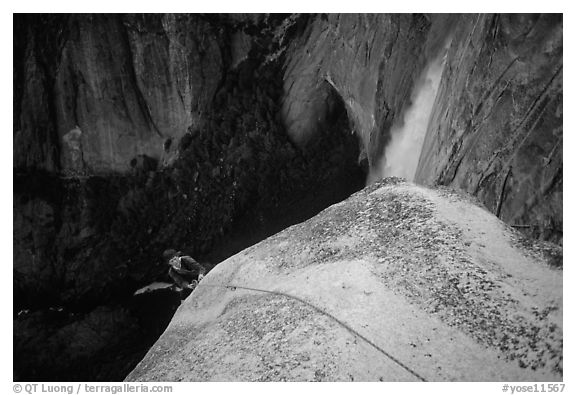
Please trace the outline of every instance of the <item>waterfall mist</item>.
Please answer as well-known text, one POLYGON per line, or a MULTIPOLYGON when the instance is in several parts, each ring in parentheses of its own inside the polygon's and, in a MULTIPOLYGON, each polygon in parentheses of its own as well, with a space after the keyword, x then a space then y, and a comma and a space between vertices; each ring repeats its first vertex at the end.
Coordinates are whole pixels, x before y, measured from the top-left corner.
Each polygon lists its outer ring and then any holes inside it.
POLYGON ((397 120, 390 130, 391 137, 381 157, 370 173, 367 185, 381 178, 393 176, 404 178, 413 182, 423 144, 445 63, 447 45, 445 50, 426 66, 420 77, 416 82, 411 95, 411 104, 397 120))

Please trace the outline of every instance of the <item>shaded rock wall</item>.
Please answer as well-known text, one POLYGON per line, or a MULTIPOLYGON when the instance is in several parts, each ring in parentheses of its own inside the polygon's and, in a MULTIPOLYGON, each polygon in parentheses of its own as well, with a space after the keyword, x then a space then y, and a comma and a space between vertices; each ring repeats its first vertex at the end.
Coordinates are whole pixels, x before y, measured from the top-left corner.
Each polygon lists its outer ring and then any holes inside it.
POLYGON ((334 92, 343 98, 355 132, 361 137, 363 152, 371 167, 376 166, 390 137, 390 128, 410 105, 410 91, 427 62, 434 57, 449 39, 451 43, 446 65, 424 146, 416 178, 419 183, 450 185, 478 196, 490 210, 509 223, 517 225, 528 234, 562 243, 562 18, 558 15, 482 15, 321 15, 310 18, 301 36, 290 43, 287 54, 282 115, 288 132, 297 143, 304 144, 314 134, 326 110, 326 97, 334 92))
POLYGON ((177 142, 187 131, 202 128, 209 117, 212 99, 222 84, 226 71, 247 59, 259 30, 269 28, 278 43, 258 48, 268 58, 284 61, 283 90, 280 113, 287 132, 302 147, 326 121, 331 95, 342 98, 354 131, 360 138, 363 157, 374 167, 389 140, 390 128, 410 104, 410 90, 428 61, 436 54, 449 36, 453 38, 441 87, 417 176, 418 183, 452 185, 477 195, 496 215, 534 235, 562 242, 562 110, 562 18, 554 15, 349 15, 326 14, 287 16, 279 27, 266 24, 266 16, 233 15, 210 18, 198 15, 67 16, 35 19, 19 31, 14 50, 22 56, 15 60, 15 95, 14 164, 17 169, 37 168, 69 174, 90 174, 114 171, 126 172, 138 158, 151 157, 160 164, 172 163, 177 155, 177 142), (237 26, 226 30, 225 23, 237 26))
POLYGON ((526 226, 530 234, 562 243, 562 67, 562 17, 558 15, 481 15, 466 17, 458 26, 449 54, 447 64, 420 161, 416 179, 420 182, 448 185, 462 189, 480 198, 489 209, 508 223, 526 226))
MULTIPOLYGON (((180 138, 200 129, 217 88, 222 82, 225 63, 229 57, 228 26, 212 27, 215 22, 198 15, 20 15, 15 25, 14 96, 14 166, 15 170, 14 201, 14 271, 16 300, 25 306, 35 303, 73 303, 80 299, 98 300, 118 288, 126 288, 126 280, 136 282, 127 286, 127 293, 145 278, 163 270, 154 266, 158 252, 150 254, 144 247, 162 248, 150 242, 151 230, 170 222, 176 203, 167 204, 152 217, 145 212, 151 198, 158 199, 176 195, 170 180, 179 176, 163 177, 155 172, 161 165, 173 164, 182 148, 180 138)), ((175 222, 160 243, 166 243, 181 224, 181 220, 175 222)), ((209 240, 216 234, 201 228, 202 235, 209 240)), ((179 244, 186 234, 182 231, 180 237, 173 241, 179 244)), ((218 159, 205 157, 200 159, 214 163, 218 159)))
POLYGON ((301 37, 291 43, 288 51, 284 81, 285 96, 282 108, 282 114, 288 133, 300 144, 304 143, 317 131, 317 126, 326 110, 326 86, 330 85, 344 101, 355 131, 360 136, 364 153, 372 166, 390 137, 388 133, 394 119, 401 113, 409 98, 412 84, 422 70, 428 60, 435 55, 449 34, 456 17, 439 15, 432 18, 422 15, 344 14, 324 14, 313 17, 301 37))
POLYGON ((214 249, 234 244, 234 236, 253 228, 255 233, 217 258, 224 258, 271 231, 306 218, 360 188, 365 175, 355 163, 374 166, 389 140, 390 128, 409 104, 412 86, 426 65, 451 35, 453 39, 418 174, 419 182, 447 184, 475 194, 498 216, 538 236, 562 242, 562 21, 559 17, 471 15, 237 15, 20 15, 14 26, 14 284, 16 307, 64 305, 89 310, 106 301, 128 297, 138 287, 165 274, 157 259, 163 248, 176 247, 196 256, 208 257, 214 249))
MULTIPOLYGON (((149 296, 132 297, 135 290, 154 280, 170 281, 159 259, 164 248, 177 248, 197 258, 209 269, 219 261, 292 224, 304 220, 361 188, 366 174, 355 162, 359 154, 356 137, 350 134, 348 117, 339 96, 333 97, 317 140, 303 151, 290 142, 277 115, 282 91, 280 59, 270 60, 265 56, 279 49, 274 32, 284 17, 208 16, 89 16, 77 15, 58 18, 24 15, 15 48, 15 92, 14 155, 14 378, 21 380, 118 380, 128 373, 162 332, 170 318, 180 295, 149 296), (35 85, 41 88, 37 97, 31 93, 35 85), (210 46, 216 36, 218 47, 210 46), (45 45, 59 43, 55 48, 45 45)), ((290 25, 282 34, 292 34, 290 25)))
POLYGON ((23 74, 27 80, 15 89, 23 89, 15 117, 21 119, 14 131, 14 166, 19 169, 35 168, 51 171, 58 169, 65 174, 94 174, 128 170, 132 159, 139 155, 146 155, 160 160, 165 154, 164 144, 167 139, 176 139, 185 134, 189 127, 198 127, 221 79, 224 66, 219 42, 223 41, 218 32, 199 16, 154 15, 150 16, 82 15, 71 15, 52 20, 44 16, 28 16, 27 31, 19 32, 27 37, 24 47, 25 60, 23 74), (44 42, 55 40, 57 48, 45 47, 44 42), (47 135, 51 139, 44 144, 39 144, 47 135))
MULTIPOLYGON (((39 15, 22 17, 20 41, 16 42, 15 80, 22 89, 15 93, 14 277, 15 299, 19 308, 56 304, 93 306, 119 296, 128 296, 144 282, 154 280, 165 272, 158 259, 165 248, 176 247, 196 256, 207 255, 229 230, 247 220, 259 235, 302 220, 360 188, 364 174, 355 162, 358 154, 356 138, 349 133, 349 123, 340 98, 334 95, 318 131, 319 141, 303 151, 290 142, 277 115, 282 93, 281 59, 271 60, 267 56, 278 49, 276 26, 282 26, 283 17, 175 15, 73 15, 58 17, 39 15), (313 196, 299 213, 295 208, 299 199, 313 196), (32 93, 36 86, 42 88, 37 96, 32 93)), ((291 24, 281 30, 284 37, 295 33, 291 24)))

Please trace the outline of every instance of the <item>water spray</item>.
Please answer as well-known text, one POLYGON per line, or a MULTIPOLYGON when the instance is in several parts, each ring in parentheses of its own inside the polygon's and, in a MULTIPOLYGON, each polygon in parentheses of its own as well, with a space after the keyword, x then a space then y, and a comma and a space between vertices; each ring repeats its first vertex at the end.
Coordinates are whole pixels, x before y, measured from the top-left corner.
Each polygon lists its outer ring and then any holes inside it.
POLYGON ((409 181, 413 181, 414 179, 423 145, 446 61, 447 50, 450 43, 449 39, 441 54, 428 64, 415 84, 411 96, 411 104, 395 122, 390 130, 390 140, 383 153, 371 170, 367 181, 367 185, 383 178, 392 176, 404 178, 409 181))

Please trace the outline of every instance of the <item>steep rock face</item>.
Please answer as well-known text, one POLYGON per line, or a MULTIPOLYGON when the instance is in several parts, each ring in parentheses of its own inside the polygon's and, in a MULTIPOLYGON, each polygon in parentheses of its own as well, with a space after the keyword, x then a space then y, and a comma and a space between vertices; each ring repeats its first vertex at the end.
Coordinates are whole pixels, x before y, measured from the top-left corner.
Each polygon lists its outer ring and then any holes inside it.
POLYGON ((525 244, 523 237, 476 203, 447 189, 435 190, 387 179, 385 183, 372 186, 303 223, 291 227, 227 260, 210 272, 176 313, 167 330, 127 379, 138 381, 261 381, 359 380, 364 381, 456 380, 471 381, 561 380, 562 375, 562 270, 549 266, 560 249, 550 244, 525 244))
POLYGON ((427 62, 434 58, 446 43, 450 43, 444 71, 415 180, 420 183, 450 185, 474 194, 493 212, 510 224, 518 225, 531 235, 562 243, 562 17, 557 15, 483 15, 423 16, 419 15, 334 15, 311 17, 301 36, 292 42, 287 51, 282 114, 288 132, 297 143, 304 144, 314 134, 327 109, 328 97, 333 94, 342 97, 355 132, 361 137, 363 153, 372 168, 376 167, 389 140, 391 126, 399 121, 410 104, 410 91, 427 62))
MULTIPOLYGON (((93 301, 111 293, 110 288, 125 288, 127 277, 137 281, 159 270, 153 267, 157 257, 146 259, 146 266, 135 255, 148 255, 142 245, 155 245, 134 235, 145 225, 134 220, 135 214, 145 219, 147 230, 158 225, 158 218, 147 217, 142 211, 150 196, 173 194, 155 172, 160 165, 173 164, 182 148, 181 137, 199 131, 206 117, 216 90, 222 80, 229 45, 224 31, 213 27, 210 21, 199 15, 169 15, 20 15, 15 25, 14 104, 14 167, 16 175, 14 189, 14 289, 19 303, 72 303, 88 295, 93 301), (130 256, 135 261, 136 271, 130 264, 130 256)), ((158 211, 158 217, 167 216, 166 211, 174 207, 167 206, 158 211)), ((251 42, 244 39, 242 47, 245 56, 251 42)), ((175 241, 173 233, 164 230, 165 236, 175 241)), ((178 179, 178 175, 167 175, 168 180, 178 179)))
POLYGON ((328 96, 336 94, 343 99, 356 133, 360 136, 365 154, 370 150, 370 134, 377 128, 376 116, 393 118, 394 112, 400 110, 409 93, 409 86, 419 67, 418 54, 425 40, 424 30, 428 22, 423 18, 419 20, 407 15, 392 16, 386 15, 345 15, 332 14, 325 16, 317 16, 307 26, 301 37, 289 46, 284 81, 285 98, 281 110, 288 134, 300 144, 305 144, 316 132, 327 110, 328 96), (377 99, 385 109, 381 115, 377 108, 377 99), (386 82, 387 89, 383 89, 382 81, 386 82), (382 73, 390 78, 380 78, 382 73))
MULTIPOLYGON (((149 176, 161 165, 174 162, 179 148, 178 140, 190 130, 198 131, 223 74, 224 61, 221 52, 225 44, 220 32, 199 16, 149 15, 24 15, 15 25, 14 166, 16 174, 14 208, 14 286, 17 299, 26 306, 30 303, 73 303, 82 297, 95 300, 125 286, 126 277, 139 281, 151 272, 159 273, 152 260, 134 276, 128 257, 142 252, 142 245, 125 245, 128 239, 137 244, 131 235, 136 231, 133 220, 124 218, 142 202, 141 190, 149 176)), ((147 218, 148 226, 155 224, 153 218, 147 218)))
POLYGON ((21 120, 14 132, 14 167, 24 169, 36 168, 51 171, 58 169, 65 174, 97 174, 128 170, 133 159, 142 154, 160 160, 170 152, 169 146, 165 149, 166 139, 177 139, 186 133, 189 127, 198 127, 222 77, 223 66, 218 34, 206 21, 194 16, 155 15, 151 16, 73 15, 66 19, 48 22, 42 17, 26 33, 24 74, 26 78, 17 116, 21 120), (43 42, 51 39, 57 41, 57 48, 44 48, 43 42), (51 139, 45 144, 39 144, 38 134, 51 139))
POLYGON ((457 187, 479 197, 490 210, 509 223, 524 226, 535 235, 562 243, 562 17, 557 15, 480 15, 466 17, 467 23, 460 23, 455 33, 460 39, 453 42, 424 145, 416 180, 420 182, 435 183, 457 187))
POLYGON ((453 43, 429 135, 419 175, 421 183, 446 183, 475 193, 506 222, 555 230, 533 233, 557 241, 561 240, 562 165, 561 112, 561 45, 561 23, 554 17, 508 19, 490 16, 360 15, 275 16, 238 14, 223 16, 187 15, 41 15, 16 17, 14 53, 14 290, 18 308, 79 305, 88 310, 112 298, 129 296, 144 282, 160 278, 166 271, 156 263, 163 248, 176 247, 198 257, 211 251, 218 242, 228 248, 239 234, 250 236, 226 251, 229 255, 264 233, 302 220, 361 187, 364 174, 355 164, 359 149, 350 129, 359 136, 361 156, 374 166, 389 139, 389 129, 408 105, 413 82, 454 30, 453 43), (511 103, 514 110, 509 125, 496 104, 511 103), (530 155, 549 151, 544 168, 530 155), (532 91, 524 93, 524 82, 544 92, 538 100, 532 91), (507 129, 505 146, 497 128, 507 129), (451 138, 452 127, 463 137, 451 138), (294 147, 287 135, 303 145, 294 147), (236 225, 231 241, 225 236, 236 225), (453 109, 442 119, 446 105, 453 109), (471 133, 476 124, 483 133, 471 133), (554 133, 544 125, 559 127, 554 133), (542 84, 550 77, 548 91, 542 84))
POLYGON ((388 140, 388 132, 396 116, 400 115, 409 98, 412 85, 427 61, 437 53, 450 33, 456 17, 439 15, 431 18, 423 15, 396 14, 392 15, 338 14, 322 15, 313 17, 300 37, 292 42, 288 48, 284 84, 285 96, 282 108, 282 114, 288 133, 302 145, 313 135, 327 110, 326 95, 338 94, 344 101, 355 131, 361 139, 364 153, 372 166, 388 140))
POLYGON ((21 96, 15 94, 15 204, 14 270, 17 299, 28 302, 67 304, 82 300, 94 303, 119 292, 129 296, 145 278, 156 279, 165 269, 157 265, 161 250, 176 246, 196 256, 208 252, 241 216, 259 218, 250 224, 258 234, 267 222, 279 222, 264 231, 305 219, 302 213, 311 214, 362 186, 364 174, 356 164, 357 144, 348 129, 348 120, 338 97, 334 97, 319 131, 320 143, 302 152, 290 142, 277 115, 282 91, 279 62, 269 61, 266 56, 277 48, 273 30, 283 19, 241 16, 161 15, 74 15, 58 18, 43 15, 25 17, 22 41, 15 45, 22 65, 15 69, 16 86, 24 87, 21 96), (315 198, 298 213, 293 207, 308 194, 315 198), (50 286, 56 290, 47 298, 50 286))
MULTIPOLYGON (((539 17, 384 15, 331 15, 289 17, 286 22, 294 31, 280 39, 279 47, 267 47, 271 59, 280 54, 285 66, 280 112, 287 133, 301 144, 318 135, 338 99, 343 101, 354 132, 360 137, 362 158, 367 158, 370 166, 375 166, 388 141, 390 128, 409 104, 413 82, 449 36, 452 44, 416 181, 427 184, 449 184, 475 194, 499 217, 537 236, 562 242, 562 144, 561 105, 562 19, 553 15, 539 17)), ((256 35, 248 29, 222 30, 202 16, 157 15, 153 16, 76 16, 41 18, 16 35, 15 84, 14 166, 19 171, 38 169, 70 175, 128 171, 131 167, 153 170, 158 164, 173 163, 178 154, 180 139, 206 128, 213 110, 212 99, 229 69, 248 59, 256 35)), ((223 17, 231 23, 262 23, 263 15, 223 17)), ((230 109, 247 112, 242 94, 229 92, 237 96, 230 109)), ((218 128, 237 128, 237 116, 218 128)), ((217 104, 226 101, 216 96, 217 104)))

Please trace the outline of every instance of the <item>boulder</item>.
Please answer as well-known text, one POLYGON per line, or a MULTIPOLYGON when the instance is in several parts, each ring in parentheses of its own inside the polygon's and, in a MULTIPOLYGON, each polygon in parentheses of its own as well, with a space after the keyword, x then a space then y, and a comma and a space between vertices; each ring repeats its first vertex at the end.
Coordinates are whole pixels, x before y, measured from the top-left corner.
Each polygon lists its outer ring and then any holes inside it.
POLYGON ((385 179, 328 208, 308 221, 293 226, 231 257, 213 269, 179 308, 165 332, 135 369, 127 376, 126 381, 549 381, 562 381, 562 318, 563 314, 561 252, 556 245, 530 241, 501 221, 474 199, 445 188, 431 189, 394 179, 385 179))

